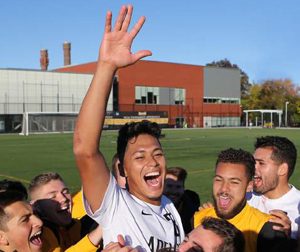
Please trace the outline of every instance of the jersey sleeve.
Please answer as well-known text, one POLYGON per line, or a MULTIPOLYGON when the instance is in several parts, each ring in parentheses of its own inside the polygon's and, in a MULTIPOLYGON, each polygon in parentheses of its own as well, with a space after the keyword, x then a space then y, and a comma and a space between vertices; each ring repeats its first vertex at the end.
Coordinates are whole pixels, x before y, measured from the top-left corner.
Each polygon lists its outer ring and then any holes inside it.
POLYGON ((275 230, 273 228, 274 223, 270 222, 266 222, 260 231, 258 235, 257 242, 257 251, 260 252, 270 251, 275 252, 282 252, 291 251, 291 242, 290 238, 287 237, 284 232, 275 230))
POLYGON ((118 207, 119 200, 119 196, 121 188, 118 186, 116 181, 114 177, 111 173, 110 175, 110 179, 104 198, 100 207, 93 213, 87 201, 83 195, 84 206, 87 214, 98 223, 101 227, 105 228, 111 221, 114 216, 115 209, 118 207))

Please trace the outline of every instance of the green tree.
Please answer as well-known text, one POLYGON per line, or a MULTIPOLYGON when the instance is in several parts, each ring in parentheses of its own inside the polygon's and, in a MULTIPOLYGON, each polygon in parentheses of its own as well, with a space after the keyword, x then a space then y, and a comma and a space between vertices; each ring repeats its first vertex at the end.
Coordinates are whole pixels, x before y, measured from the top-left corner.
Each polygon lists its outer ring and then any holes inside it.
POLYGON ((288 102, 288 121, 289 125, 296 125, 300 123, 300 108, 299 110, 300 102, 300 91, 299 87, 292 83, 292 81, 288 79, 280 79, 276 80, 267 80, 259 84, 252 85, 249 91, 249 95, 245 96, 242 102, 243 109, 272 109, 283 110, 285 116, 285 103, 288 102))
POLYGON ((241 101, 242 106, 245 111, 245 109, 249 110, 258 109, 259 99, 261 98, 259 98, 261 90, 261 85, 257 84, 253 84, 255 85, 252 85, 247 96, 244 97, 241 101))
POLYGON ((297 89, 293 83, 289 80, 267 80, 261 84, 261 90, 259 96, 260 104, 261 108, 272 109, 282 109, 286 101, 289 101, 291 105, 296 103, 296 100, 298 96, 297 93, 297 89))

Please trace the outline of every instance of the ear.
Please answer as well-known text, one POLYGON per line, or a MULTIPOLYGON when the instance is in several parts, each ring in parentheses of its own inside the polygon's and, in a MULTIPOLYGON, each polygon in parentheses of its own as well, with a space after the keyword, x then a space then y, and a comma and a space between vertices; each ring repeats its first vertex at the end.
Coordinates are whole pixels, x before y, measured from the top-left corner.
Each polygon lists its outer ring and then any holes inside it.
POLYGON ((0 230, 0 247, 4 246, 8 246, 9 244, 6 234, 4 231, 0 230))
POLYGON ((279 166, 277 174, 278 172, 278 176, 284 176, 286 175, 287 177, 288 173, 288 165, 287 163, 283 163, 280 165, 279 166))
POLYGON ((121 177, 126 177, 127 175, 126 170, 125 172, 124 165, 123 167, 120 161, 117 162, 117 163, 119 174, 121 177))
POLYGON ((125 177, 127 177, 127 172, 125 168, 123 166, 124 176, 125 177))
POLYGON ((253 190, 253 180, 250 180, 247 186, 246 192, 252 192, 253 190))

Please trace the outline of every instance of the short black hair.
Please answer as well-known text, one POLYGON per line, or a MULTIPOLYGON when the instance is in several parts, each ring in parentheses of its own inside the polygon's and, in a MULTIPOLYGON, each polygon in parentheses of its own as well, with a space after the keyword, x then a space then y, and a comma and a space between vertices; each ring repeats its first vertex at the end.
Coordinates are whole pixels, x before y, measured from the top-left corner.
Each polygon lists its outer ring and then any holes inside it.
POLYGON ((22 195, 23 193, 24 200, 27 200, 28 196, 27 190, 25 186, 19 181, 13 180, 9 180, 5 179, 0 181, 0 192, 5 191, 16 191, 21 193, 22 195))
POLYGON ((252 180, 255 174, 255 160, 252 154, 249 152, 242 149, 236 149, 230 148, 225 150, 224 150, 219 153, 216 163, 216 167, 220 162, 224 163, 228 163, 241 164, 245 165, 248 178, 249 181, 252 180))
POLYGON ((242 232, 238 229, 235 226, 224 219, 215 218, 211 217, 206 217, 202 220, 201 224, 204 229, 212 231, 223 239, 223 243, 217 251, 220 252, 239 252, 244 251, 245 245, 245 240, 242 232))
POLYGON ((184 168, 180 167, 168 167, 166 171, 166 175, 170 174, 171 175, 175 176, 176 177, 178 181, 182 181, 184 183, 186 179, 187 175, 187 171, 184 168))
POLYGON ((119 158, 120 162, 120 175, 125 177, 123 164, 124 162, 124 157, 127 145, 129 140, 142 134, 145 134, 150 135, 156 138, 160 145, 159 137, 160 139, 161 134, 161 130, 157 123, 148 121, 149 120, 144 120, 140 122, 136 122, 126 123, 124 126, 123 125, 119 131, 117 142, 117 154, 119 158))
POLYGON ((6 191, 1 191, 0 194, 0 229, 5 231, 7 228, 6 224, 10 217, 5 211, 5 208, 10 205, 18 201, 22 201, 25 202, 23 193, 19 191, 12 191, 8 190, 6 191))
POLYGON ((63 182, 64 184, 64 181, 60 175, 58 173, 54 172, 45 172, 47 173, 42 173, 34 177, 31 181, 28 187, 28 191, 31 196, 31 194, 32 192, 37 189, 41 186, 46 184, 53 180, 59 180, 63 182))
POLYGON ((266 136, 262 137, 256 138, 255 149, 262 148, 270 148, 272 149, 272 153, 271 157, 273 161, 280 163, 278 164, 287 163, 288 165, 288 179, 292 175, 294 171, 297 158, 297 150, 293 142, 291 142, 288 138, 284 137, 276 136, 266 136))

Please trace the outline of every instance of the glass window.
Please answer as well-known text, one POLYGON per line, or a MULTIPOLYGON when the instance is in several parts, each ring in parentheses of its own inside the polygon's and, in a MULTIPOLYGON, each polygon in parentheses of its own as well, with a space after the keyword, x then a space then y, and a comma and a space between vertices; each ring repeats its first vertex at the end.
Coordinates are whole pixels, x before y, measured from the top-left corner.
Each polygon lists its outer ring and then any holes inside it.
POLYGON ((163 105, 185 104, 185 89, 177 88, 156 87, 136 86, 135 89, 135 103, 138 104, 160 104, 161 99, 163 101, 163 105), (169 97, 163 97, 164 93, 169 95, 169 97), (162 95, 162 97, 159 96, 162 95))
POLYGON ((204 97, 203 100, 204 103, 216 103, 221 104, 219 103, 226 104, 240 104, 240 99, 238 98, 226 98, 210 97, 204 97))

